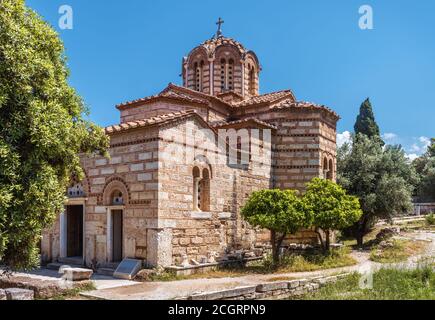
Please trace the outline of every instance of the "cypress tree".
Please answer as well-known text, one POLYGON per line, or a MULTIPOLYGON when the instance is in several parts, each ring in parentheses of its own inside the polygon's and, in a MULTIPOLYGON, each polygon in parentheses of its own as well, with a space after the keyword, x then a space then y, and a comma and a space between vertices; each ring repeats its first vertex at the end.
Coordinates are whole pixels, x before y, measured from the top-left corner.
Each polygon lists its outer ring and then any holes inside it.
POLYGON ((372 107, 372 106, 368 97, 361 105, 359 114, 357 117, 354 129, 356 135, 360 134, 364 134, 370 139, 378 139, 382 141, 379 127, 376 122, 372 107))

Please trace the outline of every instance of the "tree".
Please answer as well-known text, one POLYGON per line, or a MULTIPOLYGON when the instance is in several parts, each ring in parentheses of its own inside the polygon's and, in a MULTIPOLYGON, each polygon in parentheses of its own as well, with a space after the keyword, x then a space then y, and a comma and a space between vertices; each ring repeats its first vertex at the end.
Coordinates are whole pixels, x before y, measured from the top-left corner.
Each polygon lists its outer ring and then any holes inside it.
POLYGON ((338 183, 343 186, 348 193, 359 198, 363 214, 357 223, 352 226, 350 231, 356 236, 359 247, 363 245, 363 236, 369 232, 376 221, 381 218, 390 219, 399 214, 408 212, 412 207, 412 200, 413 186, 417 180, 415 172, 408 162, 401 146, 390 146, 382 147, 376 139, 369 139, 364 133, 353 137, 350 145, 346 144, 339 148, 337 160, 338 183))
POLYGON ((66 64, 63 45, 55 31, 34 12, 25 6, 25 0, 1 0, 0 5, 0 205, 0 261, 12 269, 30 268, 39 264, 39 253, 38 246, 43 229, 50 226, 63 208, 67 186, 72 175, 83 176, 79 157, 80 153, 97 153, 105 155, 109 142, 102 129, 83 118, 88 112, 82 100, 67 82, 69 73, 66 64))
POLYGON ((264 228, 270 230, 271 234, 272 256, 274 265, 277 266, 279 262, 279 253, 283 241, 288 234, 293 234, 302 228, 310 227, 311 219, 310 213, 306 211, 301 200, 296 191, 290 190, 283 190, 274 189, 272 190, 264 190, 253 192, 242 209, 241 214, 252 226, 264 228))
POLYGON ((311 182, 307 184, 307 189, 303 198, 306 207, 313 217, 313 224, 318 235, 321 244, 325 252, 330 251, 330 237, 331 231, 344 229, 354 224, 361 217, 362 213, 359 202, 357 197, 347 195, 344 189, 333 181, 318 178, 314 178, 311 182), (322 238, 322 231, 324 234, 325 239, 322 238))
POLYGON ((379 141, 382 145, 384 144, 381 138, 379 126, 376 122, 371 103, 368 97, 361 105, 359 114, 357 117, 356 122, 354 128, 356 135, 361 134, 365 135, 371 139, 375 139, 379 141))
POLYGON ((435 138, 431 138, 431 143, 426 153, 420 157, 414 160, 412 164, 416 171, 419 177, 419 181, 416 186, 416 194, 420 201, 435 201, 435 138))

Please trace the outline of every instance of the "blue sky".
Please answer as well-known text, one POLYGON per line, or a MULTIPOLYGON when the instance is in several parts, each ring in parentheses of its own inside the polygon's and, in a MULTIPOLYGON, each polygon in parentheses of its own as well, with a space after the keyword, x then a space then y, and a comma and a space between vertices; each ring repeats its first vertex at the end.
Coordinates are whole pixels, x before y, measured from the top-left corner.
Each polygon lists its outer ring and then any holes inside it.
POLYGON ((385 0, 379 1, 357 0, 285 0, 215 1, 203 0, 167 1, 133 0, 118 1, 88 0, 27 0, 27 4, 45 18, 59 33, 64 42, 71 72, 71 83, 89 106, 92 120, 103 126, 119 122, 119 112, 113 107, 118 103, 154 94, 163 89, 169 82, 180 83, 181 60, 192 48, 213 35, 216 30, 215 22, 220 15, 225 21, 223 31, 225 36, 233 37, 257 53, 263 68, 260 78, 261 93, 291 88, 298 99, 328 105, 343 117, 338 126, 339 140, 346 139, 346 131, 351 131, 361 102, 367 97, 371 99, 378 122, 389 143, 401 143, 409 154, 421 154, 430 136, 434 138, 435 102, 435 20, 432 16, 435 11, 435 0, 385 0), (360 15, 357 10, 366 3, 373 8, 374 30, 361 30, 358 25, 360 15), (60 16, 59 7, 66 4, 73 8, 73 30, 60 30, 58 23, 60 16))

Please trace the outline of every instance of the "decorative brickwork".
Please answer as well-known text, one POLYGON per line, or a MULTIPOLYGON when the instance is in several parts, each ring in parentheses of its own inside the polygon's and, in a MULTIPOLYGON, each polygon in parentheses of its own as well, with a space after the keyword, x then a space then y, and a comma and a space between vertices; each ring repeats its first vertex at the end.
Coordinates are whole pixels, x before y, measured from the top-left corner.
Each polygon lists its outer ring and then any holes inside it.
MULTIPOLYGON (((82 156, 82 164, 87 177, 83 182, 73 181, 67 205, 83 205, 83 260, 88 265, 96 262, 101 265, 112 262, 116 250, 121 250, 123 257, 143 259, 150 266, 165 266, 208 261, 245 251, 259 256, 268 245, 269 236, 266 231, 253 229, 240 216, 240 209, 253 191, 268 188, 295 189, 303 191, 306 183, 315 177, 336 178, 336 124, 339 118, 337 114, 324 106, 298 101, 290 90, 259 95, 259 75, 261 68, 255 53, 247 50, 237 41, 220 35, 205 42, 191 51, 182 64, 183 86, 169 84, 160 94, 117 105, 121 119, 120 124, 107 127, 105 132, 110 138, 110 158, 82 156), (236 132, 236 140, 220 133, 236 132), (122 234, 121 247, 117 247, 117 237, 122 234), (114 219, 122 213, 122 223, 114 219), (235 155, 236 163, 231 163, 231 154, 235 155), (242 143, 247 136, 248 144, 242 143)), ((70 231, 67 227, 68 216, 65 212, 51 229, 45 232, 42 242, 42 251, 45 260, 55 260, 65 254, 64 248, 70 231)), ((308 229, 287 237, 286 242, 311 243, 317 241, 316 234, 308 229)))

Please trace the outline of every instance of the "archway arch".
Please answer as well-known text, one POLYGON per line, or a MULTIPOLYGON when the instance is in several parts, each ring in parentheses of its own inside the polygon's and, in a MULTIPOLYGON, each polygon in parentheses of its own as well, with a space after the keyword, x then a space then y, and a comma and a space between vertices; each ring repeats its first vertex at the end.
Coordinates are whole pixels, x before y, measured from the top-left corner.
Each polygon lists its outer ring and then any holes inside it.
POLYGON ((128 187, 126 183, 119 177, 113 177, 108 180, 105 186, 103 192, 103 205, 107 206, 120 205, 124 205, 129 203, 130 196, 130 192, 128 187))

